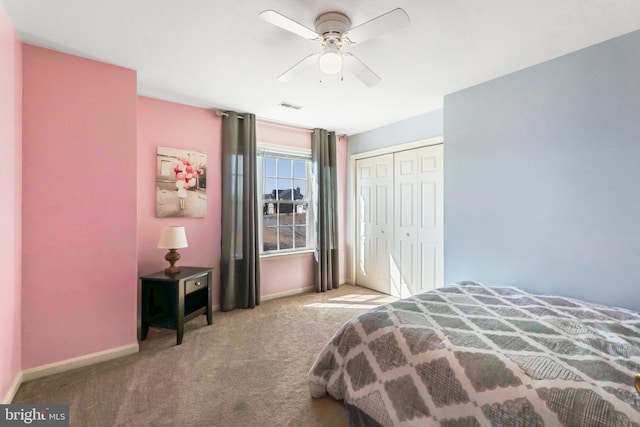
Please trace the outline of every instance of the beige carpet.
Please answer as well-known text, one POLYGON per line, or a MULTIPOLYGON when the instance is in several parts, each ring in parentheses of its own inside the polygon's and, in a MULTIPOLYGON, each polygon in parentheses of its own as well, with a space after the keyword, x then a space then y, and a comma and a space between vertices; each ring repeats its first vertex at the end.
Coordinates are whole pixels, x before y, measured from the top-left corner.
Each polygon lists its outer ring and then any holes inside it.
POLYGON ((225 313, 215 312, 213 325, 207 326, 205 315, 186 324, 182 346, 175 346, 175 331, 151 328, 147 340, 141 342, 139 353, 111 361, 29 382, 21 386, 13 403, 66 403, 71 405, 71 426, 343 426, 348 424, 343 404, 330 398, 310 399, 307 383, 307 374, 318 352, 342 323, 367 309, 394 299, 361 287, 343 285, 339 289, 320 294, 312 293, 263 302, 258 308, 225 313))

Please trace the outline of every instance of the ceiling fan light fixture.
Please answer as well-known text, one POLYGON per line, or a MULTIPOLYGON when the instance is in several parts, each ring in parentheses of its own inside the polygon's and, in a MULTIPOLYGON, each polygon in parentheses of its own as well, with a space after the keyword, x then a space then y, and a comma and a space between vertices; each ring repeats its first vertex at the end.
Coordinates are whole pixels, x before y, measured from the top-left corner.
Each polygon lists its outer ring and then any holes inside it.
POLYGON ((339 51, 326 51, 319 57, 319 65, 322 72, 326 74, 337 74, 342 68, 342 57, 339 51))

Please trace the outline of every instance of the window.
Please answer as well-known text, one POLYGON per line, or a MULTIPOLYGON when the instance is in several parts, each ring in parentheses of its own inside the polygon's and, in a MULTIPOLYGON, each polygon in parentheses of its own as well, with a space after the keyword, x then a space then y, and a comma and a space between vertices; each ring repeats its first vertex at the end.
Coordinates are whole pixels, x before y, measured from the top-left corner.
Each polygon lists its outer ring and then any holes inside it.
POLYGON ((311 167, 311 157, 309 153, 305 153, 284 151, 261 147, 258 151, 259 181, 258 185, 262 200, 260 204, 262 211, 261 242, 263 253, 290 252, 311 249, 313 245, 311 226, 314 220, 311 216, 310 201, 311 180, 309 179, 311 167))

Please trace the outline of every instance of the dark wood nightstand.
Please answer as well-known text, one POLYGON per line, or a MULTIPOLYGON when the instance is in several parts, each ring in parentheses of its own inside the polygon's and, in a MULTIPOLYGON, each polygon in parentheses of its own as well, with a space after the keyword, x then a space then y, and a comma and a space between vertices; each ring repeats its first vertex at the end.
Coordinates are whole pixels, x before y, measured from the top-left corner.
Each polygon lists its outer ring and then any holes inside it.
POLYGON ((169 276, 162 271, 140 277, 141 283, 141 339, 145 341, 150 325, 177 330, 177 345, 181 344, 184 332, 184 324, 200 315, 206 314, 208 324, 212 325, 212 269, 197 267, 180 267, 180 273, 169 276))

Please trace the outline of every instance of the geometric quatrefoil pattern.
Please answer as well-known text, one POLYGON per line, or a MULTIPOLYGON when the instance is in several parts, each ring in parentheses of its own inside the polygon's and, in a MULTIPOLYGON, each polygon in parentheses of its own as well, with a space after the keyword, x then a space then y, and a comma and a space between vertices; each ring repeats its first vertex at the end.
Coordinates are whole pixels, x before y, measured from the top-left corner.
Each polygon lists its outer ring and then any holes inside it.
POLYGON ((569 298, 531 294, 512 287, 492 287, 473 282, 464 282, 431 291, 376 308, 353 319, 342 327, 320 353, 309 374, 310 391, 313 397, 329 395, 356 407, 384 426, 408 425, 475 426, 640 426, 640 397, 633 387, 633 375, 640 372, 640 314, 626 310, 596 305, 569 298))

